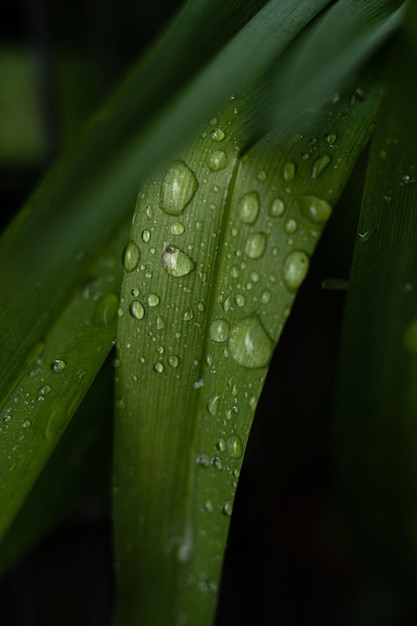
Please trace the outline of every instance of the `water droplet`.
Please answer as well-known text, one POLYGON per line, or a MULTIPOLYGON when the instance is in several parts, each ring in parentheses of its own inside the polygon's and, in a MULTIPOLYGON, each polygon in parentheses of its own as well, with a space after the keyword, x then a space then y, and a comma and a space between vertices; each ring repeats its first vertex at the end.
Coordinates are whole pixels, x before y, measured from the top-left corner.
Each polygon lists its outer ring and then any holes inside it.
POLYGON ((131 272, 135 270, 139 261, 140 257, 140 251, 137 245, 131 240, 125 247, 122 253, 122 260, 123 266, 126 272, 131 272))
POLYGON ((160 301, 159 295, 155 294, 152 293, 148 295, 147 300, 149 306, 154 307, 158 305, 160 301))
POLYGON ((141 302, 137 300, 133 300, 130 305, 129 308, 130 315, 135 319, 140 320, 144 318, 145 312, 144 308, 141 302))
POLYGON ((164 371, 164 367, 162 363, 160 362, 156 362, 153 367, 154 371, 158 373, 162 373, 164 371))
POLYGON ((230 517, 232 514, 233 506, 232 502, 228 501, 222 505, 222 512, 224 516, 230 517))
POLYGON ((210 460, 208 455, 204 454, 197 456, 196 463, 200 466, 206 468, 210 466, 210 460))
POLYGON ((254 224, 258 216, 260 208, 260 203, 258 193, 254 191, 246 194, 241 198, 238 204, 237 209, 238 216, 240 220, 244 223, 249 224, 254 224))
POLYGON ((332 147, 333 147, 337 139, 337 138, 336 134, 332 133, 328 133, 330 134, 326 135, 326 140, 328 144, 332 147))
POLYGON ((198 183, 194 174, 183 161, 175 161, 169 170, 162 185, 160 197, 160 206, 163 211, 170 215, 178 215, 182 213, 185 208, 191 201, 198 187, 198 183))
POLYGON ((215 126, 216 125, 218 120, 217 121, 217 117, 212 117, 209 122, 211 126, 215 126))
POLYGON ((45 396, 51 391, 51 387, 48 385, 43 385, 38 389, 38 393, 37 400, 39 401, 43 401, 45 400, 45 396))
POLYGON ((221 458, 216 456, 216 457, 213 458, 211 462, 214 468, 220 470, 223 468, 223 463, 221 459, 221 458))
POLYGON ((106 325, 110 323, 116 318, 119 304, 118 297, 114 294, 107 294, 102 297, 97 303, 96 308, 96 317, 98 322, 102 324, 106 325))
POLYGON ((131 295, 135 298, 137 298, 139 296, 140 292, 141 291, 137 288, 132 288, 131 293, 131 295))
POLYGON ((242 456, 243 452, 243 445, 241 439, 236 435, 232 435, 227 441, 227 448, 230 455, 235 458, 239 458, 242 456))
POLYGON ((298 224, 296 220, 291 218, 286 222, 285 229, 288 234, 292 234, 295 233, 298 227, 298 224))
POLYGON ((55 360, 51 362, 50 367, 51 372, 55 374, 61 373, 65 368, 66 364, 63 360, 59 359, 55 359, 55 360))
POLYGON ((210 154, 208 161, 208 166, 211 171, 216 172, 226 168, 228 165, 228 159, 225 152, 218 150, 220 151, 215 151, 210 154))
POLYGON ((188 274, 195 269, 195 262, 184 252, 172 244, 168 244, 165 248, 162 257, 162 264, 166 272, 170 275, 176 277, 182 277, 188 274))
POLYGON ((305 195, 300 197, 300 207, 305 216, 315 223, 325 223, 329 218, 332 212, 332 206, 326 201, 313 196, 305 195))
POLYGON ((212 140, 218 142, 223 141, 225 137, 225 133, 219 128, 218 128, 211 131, 210 136, 212 140))
POLYGON ((222 438, 216 442, 216 447, 220 452, 224 452, 226 449, 226 441, 222 438))
POLYGON ((279 198, 275 198, 271 203, 271 204, 269 208, 269 215, 272 217, 279 217, 283 215, 285 211, 285 205, 283 201, 279 198))
POLYGON ((227 321, 223 319, 216 319, 211 325, 209 330, 209 334, 211 339, 216 342, 222 342, 226 341, 228 336, 229 330, 229 325, 227 321))
POLYGON ((312 168, 311 175, 312 178, 318 178, 321 174, 327 167, 329 164, 331 160, 329 156, 328 155, 324 155, 319 157, 314 161, 312 168))
POLYGON ((190 321, 193 319, 194 315, 193 309, 189 309, 184 313, 183 317, 183 320, 186 321, 190 321))
POLYGON ((151 234, 150 230, 146 229, 142 232, 141 237, 144 243, 148 243, 149 242, 151 238, 151 234))
POLYGON ((263 304, 267 304, 270 302, 271 296, 271 292, 268 290, 266 290, 262 292, 261 297, 261 303, 263 304))
POLYGON ((358 239, 360 243, 366 243, 371 237, 374 233, 374 229, 366 229, 365 231, 359 232, 358 233, 358 239))
POLYGON ((206 500, 203 506, 203 510, 209 513, 213 512, 214 506, 213 508, 213 504, 211 500, 206 500))
POLYGON ((232 266, 230 270, 230 273, 233 278, 238 278, 240 274, 240 271, 238 267, 236 266, 232 266))
POLYGON ((237 305, 237 306, 242 307, 245 305, 246 300, 244 296, 240 294, 237 294, 235 297, 235 301, 237 305))
POLYGON ((32 425, 32 422, 28 419, 26 419, 21 422, 21 428, 27 430, 25 429, 30 429, 32 425))
POLYGON ((265 171, 263 170, 261 170, 258 174, 258 180, 261 182, 265 182, 267 179, 267 175, 265 171))
POLYGON ((285 182, 290 182, 294 180, 295 174, 295 164, 291 162, 286 162, 283 167, 282 174, 285 182))
POLYGON ((210 415, 214 417, 217 413, 220 396, 218 395, 217 395, 210 398, 207 405, 207 409, 210 415))
POLYGON ((167 361, 169 366, 175 369, 176 368, 178 367, 180 360, 178 356, 176 355, 169 355, 167 361))
POLYGON ((244 366, 250 368, 257 368, 266 366, 271 358, 273 349, 273 344, 262 325, 261 321, 256 316, 251 316, 239 322, 232 328, 229 338, 229 347, 231 355, 235 361, 244 366))
POLYGON ((185 229, 184 225, 180 222, 173 222, 175 223, 171 224, 170 230, 173 235, 177 235, 178 236, 184 233, 185 229))
POLYGON ((255 259, 261 258, 265 251, 267 242, 267 234, 260 232, 259 233, 255 233, 249 236, 246 241, 245 250, 246 255, 250 258, 255 259))
POLYGON ((157 330, 162 330, 165 326, 165 322, 161 315, 158 314, 156 317, 156 326, 157 330))
POLYGON ((309 257, 304 251, 295 251, 290 253, 285 260, 283 268, 283 279, 286 286, 289 291, 296 291, 305 278, 309 268, 309 257))

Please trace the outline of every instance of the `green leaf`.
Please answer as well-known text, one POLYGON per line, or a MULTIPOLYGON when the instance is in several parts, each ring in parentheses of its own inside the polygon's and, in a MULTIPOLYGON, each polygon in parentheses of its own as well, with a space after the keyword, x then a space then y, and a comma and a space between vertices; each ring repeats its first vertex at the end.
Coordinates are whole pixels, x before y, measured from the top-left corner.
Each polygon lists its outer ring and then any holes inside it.
MULTIPOLYGON (((417 509, 415 496, 417 469, 417 324, 417 247, 416 243, 417 221, 417 134, 415 120, 417 101, 417 83, 409 78, 415 74, 417 51, 415 35, 404 29, 392 51, 392 62, 387 82, 389 90, 372 145, 350 281, 342 340, 338 402, 340 463, 349 512, 364 564, 363 573, 365 592, 370 595, 372 607, 363 623, 394 624, 413 623, 417 614, 415 591, 417 580, 417 509)), ((415 27, 415 4, 414 17, 407 22, 415 27)))
POLYGON ((193 143, 178 151, 141 189, 138 197, 122 289, 122 310, 118 333, 120 366, 116 376, 115 523, 119 598, 116 624, 154 624, 211 623, 237 481, 255 408, 272 354, 295 295, 308 270, 309 258, 355 161, 372 128, 381 89, 369 83, 363 103, 347 97, 321 111, 321 116, 304 118, 297 135, 270 134, 248 149, 247 126, 239 121, 252 100, 236 98, 203 127, 193 143))

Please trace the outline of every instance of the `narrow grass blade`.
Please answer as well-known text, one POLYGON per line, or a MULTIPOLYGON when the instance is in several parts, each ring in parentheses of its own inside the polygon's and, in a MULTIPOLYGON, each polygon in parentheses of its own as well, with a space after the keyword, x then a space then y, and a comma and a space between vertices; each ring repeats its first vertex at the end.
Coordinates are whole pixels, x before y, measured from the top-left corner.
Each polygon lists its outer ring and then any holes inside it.
MULTIPOLYGON (((413 623, 417 617, 415 594, 417 579, 417 508, 415 495, 417 470, 417 214, 417 133, 415 121, 417 106, 417 83, 409 78, 415 74, 417 50, 415 33, 404 30, 396 42, 388 84, 389 91, 372 146, 349 288, 342 342, 338 404, 340 463, 350 517, 359 543, 362 560, 366 601, 372 612, 362 623, 395 624, 413 623)), ((415 29, 416 11, 408 22, 415 29)))
POLYGON ((126 237, 127 229, 125 225, 90 268, 89 279, 72 297, 62 314, 34 350, 23 374, 9 394, 3 397, 0 409, 0 500, 2 504, 0 512, 0 537, 3 537, 58 442, 73 414, 99 371, 111 348, 115 338, 121 276, 119 257, 122 244, 126 237))
POLYGON ((117 370, 115 476, 115 521, 119 598, 116 622, 120 626, 198 623, 202 626, 212 623, 223 556, 237 482, 251 424, 270 358, 297 290, 308 271, 309 258, 356 159, 372 128, 380 89, 367 86, 363 103, 345 97, 315 118, 304 119, 300 134, 268 136, 247 151, 246 124, 241 125, 245 102, 237 98, 201 128, 200 135, 144 185, 139 194, 131 236, 127 249, 136 262, 127 264, 122 290, 122 312, 118 333, 120 366, 117 370))

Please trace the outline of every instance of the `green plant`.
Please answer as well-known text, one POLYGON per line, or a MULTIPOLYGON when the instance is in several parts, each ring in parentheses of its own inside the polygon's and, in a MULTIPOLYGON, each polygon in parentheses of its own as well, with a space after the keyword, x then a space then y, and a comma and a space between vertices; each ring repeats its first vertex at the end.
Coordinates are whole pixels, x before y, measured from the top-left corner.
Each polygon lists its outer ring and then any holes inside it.
MULTIPOLYGON (((68 499, 49 501, 67 483, 77 495, 89 469, 67 472, 66 450, 78 449, 86 408, 82 401, 116 342, 115 375, 114 521, 118 593, 116 625, 212 623, 235 490, 252 421, 273 352, 322 231, 372 133, 358 235, 349 283, 337 400, 340 464, 345 502, 363 552, 376 598, 383 594, 386 601, 380 623, 404 622, 415 610, 415 527, 413 503, 416 333, 415 272, 415 82, 407 80, 416 64, 416 9, 412 4, 401 32, 384 49, 382 45, 400 24, 406 9, 403 1, 206 2, 187 2, 166 31, 88 127, 83 137, 60 161, 5 232, 1 241, 2 347, 0 354, 0 384, 2 392, 0 562, 5 570, 55 521, 68 499), (60 439, 77 412, 80 428, 60 439), (139 193, 131 226, 131 214, 138 185, 139 193)), ((101 425, 87 420, 94 434, 101 425)), ((92 463, 94 444, 85 459, 92 463)))

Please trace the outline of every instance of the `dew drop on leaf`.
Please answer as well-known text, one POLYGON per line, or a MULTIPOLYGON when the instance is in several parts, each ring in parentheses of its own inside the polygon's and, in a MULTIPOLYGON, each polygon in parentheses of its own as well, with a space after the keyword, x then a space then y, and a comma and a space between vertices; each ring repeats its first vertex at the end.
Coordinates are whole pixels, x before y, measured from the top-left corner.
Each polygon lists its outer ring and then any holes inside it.
POLYGON ((176 355, 169 355, 167 361, 169 366, 175 369, 176 368, 178 367, 180 361, 178 356, 176 355))
POLYGON ((66 366, 66 362, 60 359, 55 359, 55 360, 51 362, 50 367, 51 372, 55 374, 61 373, 65 368, 66 366))
POLYGON ((298 227, 297 221, 295 219, 291 218, 286 222, 285 229, 288 234, 294 234, 296 231, 298 227))
POLYGON ((305 278, 309 268, 309 257, 304 251, 294 251, 288 255, 284 262, 283 269, 283 280, 285 285, 289 291, 296 291, 305 278))
POLYGON ((251 235, 247 238, 245 246, 245 252, 248 257, 252 259, 259 259, 264 253, 266 248, 267 240, 267 234, 260 232, 251 235))
POLYGON ((211 140, 218 142, 223 141, 225 137, 225 133, 219 128, 215 129, 210 133, 211 140))
POLYGON ((160 362, 156 362, 153 367, 154 371, 158 373, 162 373, 164 371, 164 367, 162 363, 160 362))
POLYGON ((175 277, 182 277, 188 274, 195 269, 195 264, 194 260, 181 250, 172 244, 168 244, 164 249, 162 256, 162 265, 168 274, 175 277))
POLYGON ((219 395, 215 395, 209 399, 207 406, 207 409, 209 413, 212 417, 216 416, 218 407, 219 399, 220 401, 220 397, 219 395))
POLYGON ((216 172, 226 168, 228 165, 228 159, 225 152, 219 150, 211 153, 208 160, 208 166, 211 171, 216 172))
POLYGON ((233 506, 231 502, 229 501, 225 502, 224 502, 222 506, 222 512, 224 516, 230 517, 232 514, 233 506))
POLYGON ((273 344, 258 317, 252 316, 239 322, 231 329, 229 337, 229 348, 232 358, 241 365, 250 368, 259 368, 267 365, 272 355, 273 349, 273 344))
POLYGON ((167 173, 161 188, 160 197, 160 206, 163 211, 170 215, 180 215, 191 201, 198 187, 198 183, 194 174, 186 164, 182 161, 175 161, 167 173))
POLYGON ((144 243, 148 243, 150 241, 151 237, 151 232, 147 229, 146 229, 142 232, 141 236, 142 240, 144 243))
POLYGON ((282 173, 284 181, 287 182, 291 182, 294 180, 296 171, 295 168, 295 164, 292 162, 286 162, 283 167, 282 173))
POLYGON ((230 455, 235 458, 239 458, 242 456, 243 452, 243 445, 241 439, 236 435, 232 435, 227 441, 227 448, 230 455))
POLYGON ((240 220, 244 223, 249 224, 254 224, 258 216, 260 208, 260 203, 258 193, 254 191, 246 194, 241 198, 238 204, 237 209, 238 216, 240 220))
POLYGON ((302 195, 299 200, 301 210, 306 217, 315 223, 321 224, 326 222, 329 218, 332 212, 332 206, 326 201, 322 199, 312 196, 308 195, 302 195))
POLYGON ((329 156, 328 155, 324 155, 319 157, 314 161, 312 168, 311 175, 312 178, 318 178, 321 174, 327 167, 329 164, 331 160, 329 156))
POLYGON ((284 214, 285 210, 285 205, 282 199, 278 198, 275 198, 271 203, 269 209, 269 215, 272 217, 280 217, 284 214))
POLYGON ((229 330, 229 325, 227 321, 223 319, 216 319, 211 325, 209 330, 209 334, 211 339, 216 342, 222 342, 226 341, 228 336, 229 330))
POLYGON ((147 301, 149 306, 154 307, 158 305, 160 301, 159 295, 152 293, 148 295, 147 301))
POLYGON ((171 224, 170 230, 173 235, 177 235, 178 236, 184 233, 185 229, 184 225, 180 222, 173 222, 175 223, 171 224))
POLYGON ((96 308, 96 315, 99 322, 106 325, 112 322, 116 318, 119 304, 118 297, 114 294, 111 293, 104 296, 98 301, 96 308))
POLYGON ((330 134, 326 135, 326 141, 332 148, 335 143, 337 139, 337 137, 335 133, 328 133, 330 134))
POLYGON ((140 320, 144 318, 145 312, 144 308, 142 304, 139 300, 133 300, 130 305, 129 308, 129 312, 131 316, 135 319, 140 320))
POLYGON ((138 264, 140 257, 140 251, 138 247, 135 242, 131 241, 125 246, 122 255, 122 260, 123 266, 126 272, 131 272, 135 270, 138 264))

